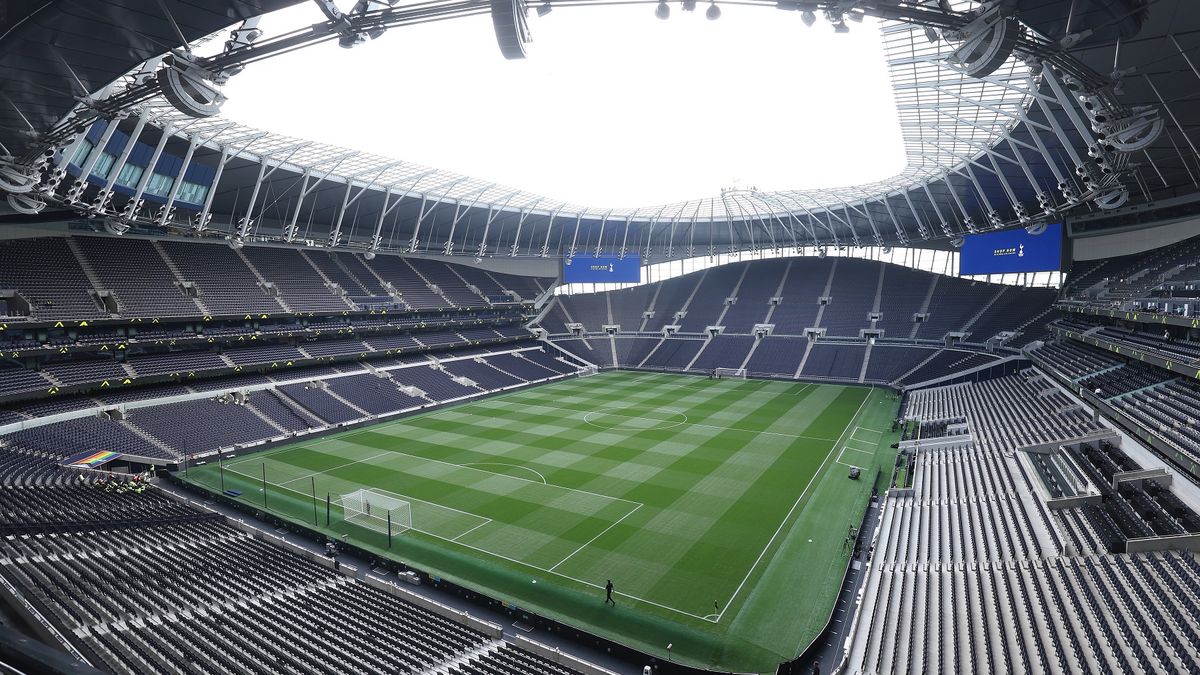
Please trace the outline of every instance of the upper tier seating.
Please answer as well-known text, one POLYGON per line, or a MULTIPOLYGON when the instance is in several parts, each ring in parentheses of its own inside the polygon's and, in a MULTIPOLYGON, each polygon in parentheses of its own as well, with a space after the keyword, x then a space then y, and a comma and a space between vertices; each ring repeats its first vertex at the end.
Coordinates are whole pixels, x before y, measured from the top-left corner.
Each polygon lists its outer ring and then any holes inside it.
POLYGON ((869 316, 876 303, 877 292, 881 291, 880 283, 883 266, 875 262, 850 258, 836 259, 833 283, 830 292, 830 300, 821 315, 820 326, 825 327, 828 335, 858 337, 860 329, 871 327, 869 316))
MULTIPOLYGON (((1063 296, 1069 299, 1094 302, 1106 305, 1116 302, 1154 297, 1154 288, 1171 281, 1191 281, 1200 277, 1200 236, 1140 253, 1108 259, 1101 262, 1078 262, 1073 266, 1063 290, 1063 296)), ((1192 298, 1198 297, 1196 291, 1183 291, 1180 296, 1192 298)))
POLYGON ((223 246, 171 240, 164 240, 160 244, 184 279, 195 283, 199 292, 199 300, 210 315, 277 314, 285 311, 276 298, 269 295, 253 272, 247 266, 237 251, 223 246))
POLYGON ((411 309, 426 310, 450 309, 455 306, 445 298, 431 290, 427 284, 404 259, 392 256, 379 256, 369 264, 371 269, 383 279, 391 284, 400 295, 402 299, 411 309))
POLYGON ((407 260, 415 270, 432 284, 436 285, 443 295, 458 308, 480 307, 486 307, 490 304, 484 297, 468 288, 467 283, 455 270, 457 266, 451 266, 438 261, 416 258, 407 260))
POLYGON ((305 312, 339 312, 355 308, 339 295, 334 294, 316 269, 309 263, 309 259, 298 249, 290 247, 269 247, 253 246, 243 248, 242 253, 262 277, 275 285, 281 299, 292 311, 305 312))
POLYGON ((202 313, 195 301, 183 292, 174 274, 169 268, 153 242, 147 240, 98 237, 74 237, 75 242, 104 289, 114 293, 121 315, 128 317, 147 317, 196 316, 202 313))
POLYGON ((419 310, 489 308, 492 303, 512 305, 511 291, 529 303, 550 287, 554 280, 503 274, 434 259, 380 254, 369 265, 354 253, 249 244, 236 250, 218 241, 151 240, 136 238, 83 235, 0 240, 0 314, 11 322, 24 318, 35 321, 96 319, 112 317, 104 302, 121 318, 153 318, 279 314, 290 311, 334 314, 366 308, 415 309, 419 310), (491 300, 468 288, 471 283, 494 296, 491 300), (398 302, 383 282, 387 280, 404 299, 398 302), (429 283, 438 285, 441 294, 431 291, 429 283))
MULTIPOLYGON (((16 291, 29 303, 31 317, 42 320, 65 319, 87 319, 107 317, 108 313, 102 310, 92 295, 94 291, 78 260, 63 237, 45 237, 41 238, 0 240, 0 291, 16 291)), ((15 304, 10 303, 8 311, 14 311, 15 304)))
POLYGON ((918 327, 913 318, 915 314, 920 313, 925 306, 926 299, 930 298, 939 277, 914 269, 893 265, 885 265, 880 309, 881 317, 874 327, 884 330, 884 338, 912 338, 918 327))
POLYGON ((770 299, 776 295, 791 264, 791 260, 778 259, 763 261, 750 267, 741 281, 737 291, 737 301, 727 309, 722 322, 728 332, 735 333, 751 333, 755 324, 765 323, 766 316, 771 310, 770 299))
POLYGON ((901 266, 854 258, 788 258, 725 264, 663 281, 608 292, 559 295, 540 324, 552 335, 567 334, 567 323, 581 323, 587 332, 600 332, 604 325, 619 324, 622 333, 659 332, 666 325, 679 325, 681 333, 700 334, 710 325, 723 325, 725 334, 751 334, 756 324, 773 323, 775 336, 801 336, 807 328, 824 328, 828 336, 857 338, 865 329, 883 329, 885 338, 941 340, 950 332, 969 333, 969 342, 983 343, 1001 332, 1019 333, 1006 345, 1019 346, 1043 335, 1041 321, 1052 319, 1055 291, 1048 289, 1030 289, 977 282, 920 271, 901 266), (925 322, 916 322, 914 316, 925 311, 925 322), (829 302, 822 306, 819 300, 828 292, 829 302), (872 312, 878 312, 880 318, 872 322, 872 312))
MULTIPOLYGON (((952 277, 942 276, 938 278, 934 294, 929 303, 928 317, 919 327, 915 337, 939 339, 949 332, 968 331, 973 318, 986 312, 985 307, 1002 292, 1006 291, 1007 287, 999 286, 952 277)), ((1052 298, 1045 298, 1047 307, 1052 298)), ((979 338, 985 341, 988 336, 979 338)), ((1012 327, 1017 328, 1015 322, 1012 327)))

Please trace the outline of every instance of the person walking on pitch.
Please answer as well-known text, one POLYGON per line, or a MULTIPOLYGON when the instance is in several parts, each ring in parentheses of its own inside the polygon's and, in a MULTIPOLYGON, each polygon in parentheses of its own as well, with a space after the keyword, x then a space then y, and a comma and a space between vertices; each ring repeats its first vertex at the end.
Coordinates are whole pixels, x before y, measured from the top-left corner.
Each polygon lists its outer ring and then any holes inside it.
POLYGON ((607 582, 605 587, 606 593, 606 597, 605 604, 611 603, 615 606, 615 602, 612 596, 614 586, 610 578, 607 582))

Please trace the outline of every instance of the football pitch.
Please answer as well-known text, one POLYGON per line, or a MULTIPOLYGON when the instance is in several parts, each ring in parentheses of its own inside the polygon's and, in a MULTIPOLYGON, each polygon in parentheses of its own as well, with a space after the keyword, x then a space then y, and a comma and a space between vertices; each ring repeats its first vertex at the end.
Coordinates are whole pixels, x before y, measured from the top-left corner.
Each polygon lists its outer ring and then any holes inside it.
POLYGON ((665 657, 668 642, 676 659, 730 670, 768 672, 813 641, 828 618, 850 550, 843 543, 849 528, 860 523, 873 482, 885 485, 896 457, 889 426, 898 406, 894 395, 869 387, 697 377, 622 371, 556 382, 325 436, 215 464, 190 467, 186 479, 212 489, 237 489, 243 502, 336 536, 485 594, 665 657), (337 497, 363 489, 410 503, 412 527, 392 536, 344 520, 337 497), (617 607, 602 605, 605 580, 615 582, 617 607), (847 480, 850 466, 863 468, 861 481, 847 480), (326 524, 326 495, 333 504, 326 524))

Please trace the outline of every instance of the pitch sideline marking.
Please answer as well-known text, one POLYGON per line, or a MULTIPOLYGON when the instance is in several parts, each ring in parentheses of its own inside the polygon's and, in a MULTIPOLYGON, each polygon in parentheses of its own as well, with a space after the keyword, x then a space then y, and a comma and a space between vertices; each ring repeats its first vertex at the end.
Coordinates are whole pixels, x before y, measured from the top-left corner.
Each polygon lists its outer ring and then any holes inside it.
MULTIPOLYGON (((833 441, 833 445, 820 466, 810 479, 805 488, 790 509, 769 541, 723 608, 720 613, 701 616, 640 597, 617 591, 616 595, 664 609, 668 611, 704 621, 719 623, 724 614, 736 599, 742 589, 761 561, 766 552, 773 544, 778 535, 791 518, 796 508, 811 487, 817 476, 821 474, 833 453, 832 451, 846 434, 850 427, 849 423, 837 439, 781 433, 782 432, 758 431, 691 422, 692 425, 718 429, 783 436, 816 440, 833 441)), ((412 528, 422 533, 435 538, 511 562, 517 565, 560 577, 594 589, 604 588, 597 584, 544 568, 491 551, 439 535, 412 528)), ((457 464, 426 458, 397 451, 389 451, 375 456, 330 469, 331 470, 373 459, 390 454, 399 454, 427 461, 465 468, 472 468, 457 464)), ((608 499, 622 501, 638 505, 638 506, 620 519, 622 520, 644 505, 638 502, 577 489, 554 485, 563 489, 581 492, 608 499)), ((578 413, 582 411, 534 403, 535 404, 525 404, 565 412, 578 413)), ((873 385, 870 391, 852 417, 851 422, 857 419, 874 389, 873 385)), ((500 474, 482 469, 474 469, 490 474, 504 476, 518 480, 534 481, 504 474, 500 474)), ((326 471, 319 471, 288 482, 290 482, 317 475, 325 475, 326 471)), ((232 471, 237 474, 253 481, 259 479, 240 472, 232 471)), ((316 444, 322 444, 340 439, 329 438, 320 440, 316 444)), ((815 385, 811 383, 805 383, 805 388, 802 392, 815 385)), ((487 518, 465 512, 460 512, 477 517, 487 518)), ((459 510, 434 504, 441 507, 457 511, 459 510)), ((607 528, 611 529, 616 523, 607 528)), ((555 567, 564 562, 560 561, 555 567)), ((462 533, 460 537, 467 533, 462 533)))
POLYGON ((872 385, 870 392, 865 397, 837 440, 830 449, 822 463, 814 473, 799 496, 749 570, 730 598, 725 604, 714 623, 719 623, 724 614, 734 602, 742 589, 782 530, 790 521, 794 512, 813 484, 818 476, 822 475, 826 465, 833 454, 833 449, 854 423, 875 389, 872 385))

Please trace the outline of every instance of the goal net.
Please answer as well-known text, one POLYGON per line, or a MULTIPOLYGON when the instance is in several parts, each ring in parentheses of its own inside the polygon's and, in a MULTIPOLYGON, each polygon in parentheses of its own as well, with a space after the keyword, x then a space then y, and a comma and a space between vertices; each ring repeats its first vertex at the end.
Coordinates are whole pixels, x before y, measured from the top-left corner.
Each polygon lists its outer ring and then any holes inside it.
POLYGON ((735 378, 746 379, 747 376, 745 368, 716 368, 714 374, 718 378, 735 378))
POLYGON ((412 528, 411 504, 406 501, 365 489, 360 489, 354 492, 342 495, 338 500, 338 504, 342 507, 345 520, 350 523, 382 533, 398 534, 412 528), (389 521, 391 528, 389 532, 389 521))
POLYGON ((579 371, 579 377, 585 377, 595 375, 599 372, 597 366, 593 365, 588 365, 579 371))

